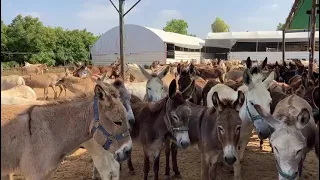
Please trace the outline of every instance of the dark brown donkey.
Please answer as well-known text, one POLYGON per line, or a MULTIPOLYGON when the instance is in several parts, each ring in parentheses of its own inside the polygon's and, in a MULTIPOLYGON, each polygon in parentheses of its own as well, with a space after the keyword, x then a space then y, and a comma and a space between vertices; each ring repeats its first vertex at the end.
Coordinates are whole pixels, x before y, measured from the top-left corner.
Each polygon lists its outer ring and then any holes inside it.
POLYGON ((217 91, 214 93, 212 98, 214 106, 209 112, 207 112, 203 119, 199 120, 199 138, 199 148, 201 152, 201 160, 202 180, 209 180, 207 179, 216 180, 216 172, 218 159, 219 155, 223 152, 224 161, 231 166, 236 160, 237 153, 236 148, 240 137, 241 121, 239 114, 239 111, 243 104, 245 99, 244 94, 240 91, 238 91, 238 97, 236 101, 228 99, 219 99, 217 91))
MULTIPOLYGON (((150 158, 154 159, 154 179, 158 180, 159 164, 159 157, 164 141, 169 137, 179 148, 187 148, 190 143, 188 132, 188 126, 191 113, 190 107, 187 101, 190 97, 194 90, 195 82, 194 80, 183 92, 177 91, 176 92, 177 86, 175 78, 170 83, 168 96, 154 103, 138 102, 131 105, 135 116, 135 122, 133 125, 131 134, 134 139, 139 139, 143 147, 144 155, 144 179, 147 180, 150 168, 150 164, 149 160, 150 158)), ((128 160, 128 165, 130 172, 134 171, 131 160, 128 160)))
MULTIPOLYGON (((233 164, 236 159, 232 156, 233 150, 231 145, 237 144, 239 137, 235 138, 234 134, 236 130, 234 125, 241 125, 241 121, 239 115, 239 110, 243 103, 245 98, 243 93, 240 90, 238 93, 238 99, 234 102, 228 100, 224 100, 220 101, 217 97, 217 93, 213 97, 213 102, 218 105, 215 105, 216 109, 212 108, 210 109, 206 107, 201 106, 190 103, 191 111, 191 116, 189 124, 189 137, 192 145, 198 145, 199 149, 207 156, 211 157, 213 152, 217 152, 222 151, 222 148, 226 150, 224 154, 225 160, 228 164, 233 164), (218 127, 223 129, 225 133, 218 136, 213 136, 212 132, 217 130, 218 127), (199 144, 201 137, 202 139, 202 144, 199 144), (202 133, 199 133, 200 128, 202 133), (229 116, 225 117, 227 113, 229 116), (224 120, 223 122, 220 120, 224 120)), ((169 164, 170 151, 171 149, 172 157, 172 165, 174 173, 176 178, 181 178, 177 163, 177 155, 178 147, 173 144, 170 145, 170 141, 166 141, 166 167, 165 171, 166 179, 170 179, 170 162, 169 164)))
MULTIPOLYGON (((192 63, 190 65, 186 66, 185 66, 178 64, 177 69, 179 75, 178 82, 178 86, 180 91, 182 91, 188 87, 192 81, 193 77, 195 74, 195 68, 192 63)), ((196 85, 191 98, 190 101, 191 102, 195 103, 193 104, 201 105, 202 97, 202 89, 200 86, 196 85)))

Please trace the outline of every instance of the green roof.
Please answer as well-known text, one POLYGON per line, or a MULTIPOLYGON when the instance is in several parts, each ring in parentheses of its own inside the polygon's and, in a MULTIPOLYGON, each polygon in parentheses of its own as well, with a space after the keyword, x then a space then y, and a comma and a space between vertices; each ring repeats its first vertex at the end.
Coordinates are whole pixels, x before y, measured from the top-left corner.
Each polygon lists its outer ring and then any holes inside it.
MULTIPOLYGON (((291 24, 288 24, 288 29, 308 29, 309 18, 309 14, 306 14, 307 10, 310 10, 312 6, 312 0, 299 0, 298 9, 298 11, 292 16, 294 16, 292 20, 291 24)), ((317 14, 316 19, 316 28, 319 28, 319 14, 317 14)))

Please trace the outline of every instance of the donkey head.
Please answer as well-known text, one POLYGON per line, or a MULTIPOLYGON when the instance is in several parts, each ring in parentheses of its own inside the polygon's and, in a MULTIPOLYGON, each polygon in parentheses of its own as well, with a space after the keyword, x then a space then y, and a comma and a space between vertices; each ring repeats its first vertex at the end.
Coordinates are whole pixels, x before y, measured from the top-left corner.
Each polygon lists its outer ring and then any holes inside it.
POLYGON ((164 69, 158 75, 154 73, 150 74, 142 67, 140 65, 138 66, 142 73, 145 77, 147 79, 146 90, 146 97, 147 102, 154 102, 160 100, 163 96, 165 90, 164 89, 164 85, 162 80, 160 80, 164 77, 165 77, 169 70, 169 66, 168 66, 164 69))
POLYGON ((191 110, 188 104, 187 100, 189 100, 192 94, 195 87, 195 81, 191 81, 193 82, 182 92, 178 91, 177 93, 177 86, 175 78, 170 84, 169 89, 169 97, 166 106, 166 117, 165 119, 166 125, 170 133, 173 137, 174 142, 176 142, 177 146, 181 148, 186 148, 189 146, 190 142, 188 131, 189 117, 190 119, 191 114, 191 110))
POLYGON ((105 83, 98 79, 96 85, 94 89, 95 96, 94 101, 94 115, 95 117, 93 123, 91 124, 93 136, 94 139, 107 150, 114 153, 116 160, 121 161, 126 160, 132 149, 132 142, 128 128, 128 122, 126 116, 125 108, 123 106, 119 97, 119 93, 112 85, 105 83))
POLYGON ((254 72, 252 74, 249 69, 246 69, 243 74, 243 76, 244 86, 238 88, 240 89, 244 92, 246 97, 245 107, 245 113, 250 121, 253 123, 260 139, 264 139, 268 138, 271 133, 268 124, 265 123, 262 118, 257 118, 257 112, 255 112, 253 108, 250 104, 255 103, 253 104, 258 104, 266 109, 270 112, 270 105, 272 100, 270 94, 268 90, 270 86, 271 86, 274 79, 274 74, 273 70, 265 80, 263 75, 259 69, 263 69, 263 67, 254 67, 252 71, 254 72))
POLYGON ((237 153, 236 149, 240 136, 241 124, 242 122, 239 115, 239 111, 243 104, 245 99, 244 94, 240 91, 238 91, 238 98, 234 102, 228 99, 224 99, 220 100, 217 92, 214 93, 212 98, 214 106, 218 115, 216 120, 216 124, 215 129, 217 133, 219 142, 220 142, 223 149, 224 157, 225 162, 231 165, 236 161, 237 153))
POLYGON ((311 118, 309 111, 305 108, 298 110, 297 108, 288 110, 289 113, 282 113, 276 116, 278 117, 273 116, 267 111, 259 105, 254 105, 254 107, 261 116, 273 127, 275 131, 271 135, 270 139, 270 143, 274 151, 274 154, 279 175, 279 179, 296 179, 298 175, 301 164, 306 152, 304 150, 307 145, 306 139, 305 138, 301 131, 308 123, 311 118))

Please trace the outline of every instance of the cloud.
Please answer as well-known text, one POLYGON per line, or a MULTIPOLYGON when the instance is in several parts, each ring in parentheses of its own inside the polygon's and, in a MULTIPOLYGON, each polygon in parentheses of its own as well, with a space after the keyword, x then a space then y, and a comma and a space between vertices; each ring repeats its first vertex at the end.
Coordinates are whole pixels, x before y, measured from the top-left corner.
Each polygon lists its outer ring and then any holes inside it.
POLYGON ((158 13, 157 17, 153 23, 152 24, 154 28, 157 28, 162 29, 166 24, 166 22, 171 20, 172 19, 180 19, 182 18, 182 14, 181 12, 177 10, 168 9, 164 9, 162 10, 158 13))
MULTIPOLYGON (((86 27, 88 30, 93 32, 97 34, 99 33, 103 33, 109 29, 118 25, 119 17, 119 15, 117 11, 112 5, 110 2, 88 1, 83 4, 83 9, 81 10, 77 13, 78 18, 79 18, 83 28, 86 27)), ((125 2, 124 8, 124 12, 125 12, 137 1, 129 0, 125 2)), ((141 11, 140 7, 136 6, 129 12, 130 16, 135 14, 141 12, 141 11)), ((117 3, 114 2, 117 8, 117 3)))
POLYGON ((278 4, 275 3, 271 5, 271 9, 277 9, 278 8, 278 4))
POLYGON ((41 16, 39 12, 24 12, 20 13, 17 14, 21 14, 23 16, 28 16, 29 15, 35 18, 39 18, 39 20, 41 16))

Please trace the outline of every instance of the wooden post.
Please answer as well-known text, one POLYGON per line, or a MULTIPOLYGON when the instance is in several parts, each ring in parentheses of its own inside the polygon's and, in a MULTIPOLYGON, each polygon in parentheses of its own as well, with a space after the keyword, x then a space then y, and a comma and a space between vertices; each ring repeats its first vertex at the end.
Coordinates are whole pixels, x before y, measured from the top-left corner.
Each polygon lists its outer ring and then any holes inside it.
POLYGON ((282 31, 282 59, 284 65, 285 62, 285 28, 286 30, 285 26, 282 31))
POLYGON ((316 0, 312 0, 311 17, 311 23, 310 36, 310 40, 309 57, 309 61, 308 74, 308 78, 311 79, 313 78, 313 68, 314 58, 315 42, 315 38, 316 20, 316 0))
POLYGON ((123 14, 124 4, 124 0, 119 0, 119 28, 120 44, 120 62, 121 72, 121 76, 123 79, 123 81, 125 81, 124 70, 124 23, 123 18, 124 18, 123 14))

